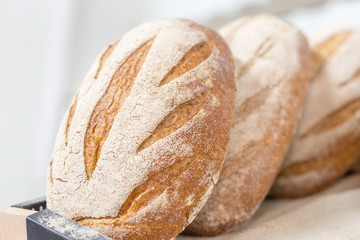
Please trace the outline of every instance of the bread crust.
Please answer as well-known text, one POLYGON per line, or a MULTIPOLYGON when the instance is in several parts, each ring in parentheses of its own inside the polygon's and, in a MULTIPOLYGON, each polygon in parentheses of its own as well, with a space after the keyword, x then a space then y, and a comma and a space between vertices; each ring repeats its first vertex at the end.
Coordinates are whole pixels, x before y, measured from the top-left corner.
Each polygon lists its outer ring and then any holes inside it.
POLYGON ((271 196, 288 198, 301 197, 320 191, 347 172, 360 155, 360 131, 359 127, 360 121, 360 57, 357 52, 360 47, 360 32, 348 30, 334 34, 315 47, 313 51, 316 57, 313 64, 318 69, 310 85, 304 108, 304 114, 299 127, 299 132, 287 157, 284 165, 270 193, 271 196))
POLYGON ((187 234, 206 235, 216 235, 233 230, 253 215, 269 190, 281 165, 296 127, 301 106, 303 102, 309 77, 309 51, 307 41, 303 35, 294 27, 272 16, 266 15, 259 15, 235 21, 219 31, 229 45, 237 62, 238 73, 237 80, 237 91, 234 118, 229 143, 223 168, 219 180, 207 202, 195 219, 185 230, 187 234))
POLYGON ((232 55, 226 44, 217 33, 191 21, 180 19, 170 19, 151 22, 140 26, 125 34, 120 41, 110 47, 98 58, 85 79, 64 118, 60 127, 48 173, 47 190, 47 206, 52 210, 115 239, 174 239, 194 217, 206 201, 218 177, 224 158, 229 137, 235 97, 234 66, 232 55))
POLYGON ((353 164, 351 168, 351 172, 360 172, 360 159, 357 159, 354 164, 353 164))

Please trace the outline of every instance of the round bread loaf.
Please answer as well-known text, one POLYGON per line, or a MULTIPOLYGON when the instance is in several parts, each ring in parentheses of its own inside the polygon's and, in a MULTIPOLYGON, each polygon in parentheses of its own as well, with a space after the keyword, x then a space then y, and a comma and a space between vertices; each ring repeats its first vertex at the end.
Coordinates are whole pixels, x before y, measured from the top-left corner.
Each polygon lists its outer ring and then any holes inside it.
POLYGON ((303 117, 300 124, 298 134, 288 155, 281 171, 269 195, 276 197, 284 197, 288 198, 305 196, 321 190, 347 172, 354 163, 360 156, 360 56, 359 52, 360 46, 360 31, 345 31, 333 35, 315 47, 313 51, 314 59, 313 63, 315 71, 313 79, 310 84, 307 98, 305 103, 303 117))
POLYGON ((231 53, 226 44, 217 33, 191 21, 179 19, 154 21, 140 26, 125 34, 121 40, 112 45, 97 59, 75 97, 61 124, 48 172, 47 191, 46 195, 48 208, 80 223, 101 232, 114 239, 173 239, 191 222, 209 196, 214 185, 217 181, 224 158, 229 137, 235 98, 234 64, 231 53))
POLYGON ((229 143, 223 168, 219 180, 207 202, 195 219, 185 230, 188 234, 205 235, 217 235, 231 230, 237 227, 252 216, 268 192, 282 163, 297 125, 299 112, 303 102, 308 82, 308 74, 310 54, 306 38, 293 26, 275 17, 266 15, 260 15, 238 20, 221 29, 221 34, 229 45, 237 62, 238 73, 237 80, 237 90, 234 116, 229 143))

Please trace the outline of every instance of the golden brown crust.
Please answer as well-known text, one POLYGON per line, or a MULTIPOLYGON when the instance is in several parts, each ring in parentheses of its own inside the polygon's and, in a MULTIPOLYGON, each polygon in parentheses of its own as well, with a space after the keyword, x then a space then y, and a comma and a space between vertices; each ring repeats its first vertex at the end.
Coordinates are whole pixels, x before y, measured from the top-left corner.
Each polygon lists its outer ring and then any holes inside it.
POLYGON ((125 100, 130 92, 136 76, 137 76, 146 57, 149 50, 150 50, 153 40, 149 40, 132 53, 118 69, 113 76, 104 95, 102 97, 98 102, 92 113, 90 121, 88 125, 85 137, 84 154, 87 177, 90 178, 96 166, 98 160, 101 153, 101 149, 106 140, 116 116, 125 100))
POLYGON ((321 56, 315 64, 318 70, 310 87, 310 98, 316 94, 318 98, 312 102, 308 99, 305 108, 307 114, 311 112, 314 114, 319 111, 325 109, 323 116, 317 118, 312 124, 308 124, 309 120, 309 116, 305 115, 300 125, 300 133, 294 141, 293 147, 289 153, 285 165, 281 171, 269 195, 275 197, 293 198, 300 197, 315 193, 323 189, 347 172, 360 155, 360 135, 356 129, 351 128, 356 126, 357 119, 360 112, 360 94, 352 94, 350 88, 351 83, 356 89, 355 81, 359 79, 359 71, 360 61, 352 57, 351 48, 360 44, 360 38, 350 31, 344 31, 330 37, 315 47, 313 51, 315 55, 321 56), (338 69, 349 76, 341 80, 342 76, 335 74, 336 69, 338 69), (327 66, 338 59, 339 64, 337 68, 327 66), (341 51, 349 51, 346 57, 341 51), (334 102, 338 105, 331 104, 334 102), (349 64, 349 68, 345 66, 349 64), (304 127, 306 123, 308 127, 304 127), (319 150, 316 150, 315 145, 319 150))
POLYGON ((273 197, 290 198, 298 198, 316 193, 324 189, 347 172, 358 158, 360 145, 360 138, 354 139, 345 138, 343 139, 338 139, 337 147, 329 151, 327 155, 322 156, 312 159, 308 159, 303 162, 293 164, 282 170, 279 174, 275 187, 273 187, 269 195, 273 197), (305 183, 301 182, 300 184, 296 182, 296 178, 304 178, 305 183), (323 176, 320 178, 313 178, 312 175, 323 176), (308 179, 306 179, 308 175, 308 179))
POLYGON ((104 89, 97 102, 90 104, 82 104, 85 97, 91 98, 91 87, 81 86, 76 109, 68 134, 81 132, 84 149, 82 156, 76 141, 76 135, 69 138, 69 144, 65 146, 61 137, 57 140, 51 173, 54 178, 54 184, 48 184, 47 199, 49 208, 107 235, 115 239, 172 239, 188 225, 206 201, 218 177, 224 157, 229 137, 235 96, 234 65, 231 53, 226 44, 218 34, 204 27, 186 20, 162 20, 140 28, 124 36, 105 64, 94 85, 99 84, 99 89, 104 89), (113 63, 119 63, 112 74, 105 74, 113 63), (88 121, 78 115, 90 110, 88 121), (102 128, 102 133, 97 137, 95 126, 102 128), (127 43, 141 45, 128 50, 127 43), (186 41, 181 43, 177 38, 180 33, 186 41), (113 108, 107 111, 108 103, 113 100, 113 108), (118 53, 127 53, 120 59, 116 60, 118 53), (111 130, 101 124, 102 121, 110 126, 111 130), (176 52, 162 52, 165 48, 176 52), (85 166, 80 164, 81 159, 85 159, 85 166), (143 36, 145 31, 151 31, 149 35, 143 36), (109 81, 104 81, 103 77, 109 77, 109 81), (122 77, 116 77, 120 71, 122 77), (156 66, 153 61, 160 61, 156 66), (115 93, 111 96, 110 89, 115 93))
POLYGON ((354 81, 358 80, 360 77, 360 68, 358 68, 358 70, 349 78, 345 81, 340 83, 339 86, 342 87, 343 87, 354 81))
MULTIPOLYGON (((207 171, 205 167, 208 161, 220 158, 207 152, 207 158, 201 159, 201 154, 206 146, 199 142, 194 145, 194 155, 186 159, 181 158, 177 159, 173 165, 167 169, 149 173, 147 181, 135 189, 124 203, 119 211, 118 216, 114 218, 103 218, 99 219, 89 218, 74 219, 84 225, 89 226, 98 225, 97 227, 101 232, 101 225, 114 225, 118 227, 131 229, 120 239, 138 239, 138 237, 149 239, 169 239, 174 236, 174 232, 180 233, 183 229, 183 223, 187 221, 193 210, 202 197, 200 194, 195 194, 192 199, 193 204, 186 206, 182 206, 182 200, 196 192, 206 192, 208 188, 198 186, 198 182, 203 178, 207 171), (140 209, 146 206, 166 190, 175 193, 179 183, 186 187, 182 193, 178 193, 177 199, 172 199, 174 208, 158 221, 151 217, 141 224, 142 225, 139 230, 137 225, 126 223, 126 220, 140 209), (184 212, 184 215, 176 216, 174 213, 184 212), (134 233, 134 228, 138 231, 145 231, 134 233)), ((167 116, 163 120, 157 127, 153 133, 138 147, 138 152, 148 147, 153 143, 174 132, 195 116, 201 108, 207 112, 213 108, 209 94, 211 93, 202 92, 198 97, 177 107, 167 116)), ((197 131, 201 132, 198 139, 213 139, 211 145, 221 147, 224 152, 226 139, 220 140, 219 136, 224 135, 224 131, 228 132, 226 125, 229 121, 225 116, 231 116, 231 110, 227 107, 223 111, 211 114, 202 119, 201 125, 197 126, 197 131), (215 126, 219 129, 209 129, 208 126, 215 126)), ((201 51, 201 47, 195 46, 185 55, 185 59, 189 56, 194 57, 195 61, 187 60, 186 67, 182 67, 179 71, 172 70, 167 79, 176 78, 191 69, 195 68, 199 64, 198 57, 204 61, 209 55, 208 53, 206 58, 201 51), (195 54, 198 49, 200 52, 195 54), (175 76, 173 72, 177 72, 175 76)), ((222 106, 229 106, 233 105, 231 98, 224 98, 223 93, 235 90, 230 81, 223 85, 219 84, 214 85, 211 95, 217 99, 223 98, 222 106)), ((227 71, 225 72, 216 72, 214 77, 220 81, 222 79, 232 79, 231 72, 227 71)), ((217 47, 223 52, 227 50, 225 46, 220 42, 216 42, 217 47)), ((217 39, 212 32, 207 31, 210 39, 217 39)), ((221 168, 221 162, 217 161, 216 166, 217 170, 221 168)), ((118 235, 114 233, 113 237, 117 239, 118 235)), ((166 84, 163 80, 159 86, 166 84)), ((213 43, 205 45, 210 47, 213 43)), ((213 51, 212 48, 206 51, 213 51)), ((114 228, 115 233, 118 230, 114 228)))
POLYGON ((172 80, 184 74, 198 65, 207 59, 213 51, 214 43, 212 40, 208 40, 210 41, 202 42, 200 43, 191 48, 183 57, 176 66, 173 67, 160 83, 159 86, 161 86, 168 83, 172 80))
POLYGON ((354 117, 355 113, 360 110, 360 97, 349 102, 342 106, 342 108, 336 110, 321 120, 312 127, 305 133, 302 135, 298 137, 303 138, 305 138, 311 135, 315 134, 319 134, 328 130, 330 130, 344 123, 351 118, 354 117))
POLYGON ((230 139, 226 157, 219 181, 215 187, 210 198, 193 222, 185 230, 187 234, 210 236, 219 234, 233 230, 253 215, 269 190, 279 169, 297 124, 299 112, 304 98, 309 77, 309 51, 306 39, 293 27, 273 17, 259 15, 239 22, 234 28, 236 32, 230 31, 223 33, 224 39, 232 39, 228 43, 233 51, 234 56, 239 58, 237 83, 238 93, 230 139), (248 42, 238 36, 250 36, 256 39, 256 43, 248 42), (285 48, 288 55, 278 56, 285 48), (251 50, 251 55, 244 57, 247 61, 240 59, 251 50), (294 45, 288 45, 289 37, 294 45), (267 27, 270 32, 260 31, 267 27), (251 86, 258 85, 252 92, 251 86), (282 74, 285 68, 288 74, 282 74), (277 74, 272 72, 275 67, 277 74), (247 99, 241 95, 248 95, 247 99), (263 81, 265 86, 260 86, 263 81), (295 63, 289 64, 292 60, 295 63))
POLYGON ((339 49, 349 37, 351 35, 351 31, 346 31, 335 34, 331 36, 316 46, 315 47, 313 51, 320 55, 322 57, 323 61, 321 65, 323 65, 326 61, 328 59, 339 50, 339 49))
POLYGON ((141 151, 161 139, 169 135, 174 132, 181 127, 195 116, 203 106, 204 102, 209 100, 209 93, 203 92, 196 98, 182 104, 177 107, 164 118, 156 128, 152 134, 139 145, 137 152, 141 151))
POLYGON ((331 36, 327 39, 314 47, 312 51, 311 77, 311 80, 314 80, 317 75, 318 75, 325 63, 327 59, 328 59, 340 48, 343 43, 347 40, 351 33, 351 31, 345 31, 331 36))

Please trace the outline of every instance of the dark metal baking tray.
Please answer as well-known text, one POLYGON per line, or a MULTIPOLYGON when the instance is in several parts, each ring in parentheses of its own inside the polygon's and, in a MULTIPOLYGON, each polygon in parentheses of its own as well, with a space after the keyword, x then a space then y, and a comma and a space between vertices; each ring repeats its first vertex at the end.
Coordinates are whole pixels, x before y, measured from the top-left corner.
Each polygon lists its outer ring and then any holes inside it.
POLYGON ((96 240, 109 240, 111 239, 91 229, 81 225, 50 210, 46 208, 46 201, 44 196, 40 198, 21 203, 11 206, 26 209, 39 211, 35 213, 30 215, 26 218, 26 224, 27 236, 28 240, 96 240))

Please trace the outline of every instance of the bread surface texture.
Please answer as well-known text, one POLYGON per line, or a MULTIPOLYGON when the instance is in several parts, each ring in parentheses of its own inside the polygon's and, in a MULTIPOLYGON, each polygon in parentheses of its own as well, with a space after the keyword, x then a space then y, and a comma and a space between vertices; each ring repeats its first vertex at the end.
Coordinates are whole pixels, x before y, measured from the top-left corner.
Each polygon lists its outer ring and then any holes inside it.
POLYGON ((313 64, 316 70, 310 84, 304 108, 303 117, 300 124, 298 134, 288 155, 284 165, 271 191, 271 196, 289 198, 305 196, 320 191, 347 172, 354 163, 360 156, 360 56, 359 52, 360 46, 360 31, 347 30, 342 32, 336 33, 314 47, 313 52, 314 59, 313 64))
POLYGON ((360 172, 360 159, 356 160, 354 164, 352 166, 350 170, 352 172, 360 172))
POLYGON ((146 23, 130 31, 114 44, 109 46, 95 62, 78 91, 60 126, 48 172, 47 191, 47 206, 52 210, 115 239, 174 239, 193 219, 205 202, 218 179, 228 143, 235 99, 234 62, 230 51, 226 44, 217 33, 191 21, 180 19, 167 19, 146 23))
POLYGON ((268 192, 282 163, 297 125, 299 114, 304 98, 308 81, 309 63, 310 55, 306 38, 293 26, 275 17, 268 15, 258 15, 234 21, 219 31, 230 47, 235 58, 237 69, 237 90, 234 117, 231 130, 230 139, 223 168, 219 180, 207 202, 195 219, 186 229, 187 234, 206 235, 216 235, 233 230, 253 215, 268 192))

